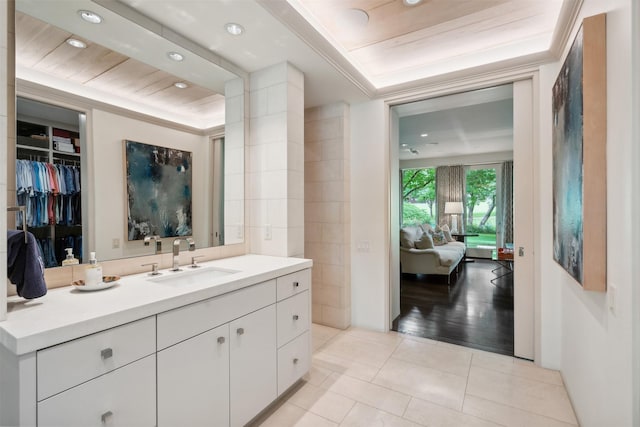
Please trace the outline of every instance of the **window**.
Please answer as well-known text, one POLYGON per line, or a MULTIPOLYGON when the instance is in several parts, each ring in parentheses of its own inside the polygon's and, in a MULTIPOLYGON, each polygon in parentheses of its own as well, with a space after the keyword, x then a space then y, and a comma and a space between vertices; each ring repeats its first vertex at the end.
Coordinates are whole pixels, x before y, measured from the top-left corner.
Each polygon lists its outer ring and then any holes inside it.
POLYGON ((436 198, 435 175, 435 168, 424 168, 422 169, 406 169, 401 171, 402 193, 402 210, 401 215, 402 221, 402 225, 419 224, 427 223, 435 225, 436 219, 436 198))
POLYGON ((491 250, 496 249, 496 230, 497 194, 497 182, 496 178, 497 172, 496 167, 492 166, 488 167, 486 165, 469 167, 466 174, 466 198, 465 231, 469 233, 479 233, 478 237, 467 237, 466 242, 468 248, 477 248, 491 250))

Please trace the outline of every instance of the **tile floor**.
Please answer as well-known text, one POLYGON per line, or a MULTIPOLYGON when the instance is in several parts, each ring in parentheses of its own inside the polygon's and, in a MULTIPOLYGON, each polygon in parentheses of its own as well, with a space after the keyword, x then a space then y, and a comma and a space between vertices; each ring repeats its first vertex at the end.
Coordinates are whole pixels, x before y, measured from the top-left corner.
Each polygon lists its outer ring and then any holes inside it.
POLYGON ((575 426, 577 421, 559 372, 540 368, 529 362, 501 355, 393 332, 381 333, 354 328, 344 331, 313 324, 313 358, 310 372, 301 383, 256 423, 264 427, 317 426, 407 427, 411 426, 448 427, 468 426, 477 427, 502 426, 546 427, 575 426))

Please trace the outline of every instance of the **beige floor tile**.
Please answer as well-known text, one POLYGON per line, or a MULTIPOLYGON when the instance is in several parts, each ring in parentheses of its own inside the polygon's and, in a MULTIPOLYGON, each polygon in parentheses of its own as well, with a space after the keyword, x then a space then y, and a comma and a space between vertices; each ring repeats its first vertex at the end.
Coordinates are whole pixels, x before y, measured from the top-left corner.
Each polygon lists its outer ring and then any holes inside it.
POLYGON ((357 403, 340 426, 341 427, 418 427, 419 425, 405 419, 368 406, 360 403, 357 403))
POLYGON ((316 366, 316 365, 312 363, 309 372, 302 378, 307 382, 313 385, 318 386, 323 383, 332 372, 331 370, 320 366, 316 366))
POLYGON ((382 368, 372 382, 403 393, 457 410, 461 410, 466 386, 466 378, 431 368, 391 358, 382 368))
POLYGON ((440 344, 440 342, 436 340, 431 339, 412 335, 406 334, 401 334, 402 336, 405 340, 409 340, 421 342, 428 343, 436 345, 440 344))
POLYGON ((463 407, 463 412, 487 420, 492 421, 500 425, 511 427, 571 427, 576 425, 552 419, 547 417, 522 410, 473 396, 467 394, 463 407))
POLYGON ((563 385, 563 381, 559 372, 554 370, 545 369, 537 366, 531 362, 518 360, 514 358, 485 352, 473 352, 472 365, 487 369, 493 370, 507 374, 531 379, 552 384, 563 385))
POLYGON ((410 340, 404 340, 398 347, 392 355, 393 358, 421 365, 457 375, 466 377, 468 374, 472 357, 472 353, 455 349, 440 346, 429 343, 410 340))
POLYGON ((315 351, 341 332, 339 329, 333 328, 326 326, 318 324, 312 323, 312 343, 313 351, 315 351))
POLYGON ((506 374, 472 365, 470 372, 466 394, 471 395, 545 416, 568 423, 577 424, 576 419, 567 394, 563 386, 555 385, 529 379, 506 374))
POLYGON ((441 341, 438 341, 438 345, 442 347, 461 351, 472 353, 476 350, 475 349, 468 347, 458 345, 445 342, 441 341))
POLYGON ((395 346, 386 345, 352 336, 346 334, 342 334, 329 341, 319 352, 330 354, 344 359, 357 361, 359 363, 375 367, 380 368, 394 351, 395 346))
POLYGON ((340 423, 351 409, 356 402, 350 398, 337 394, 325 389, 307 383, 293 394, 287 401, 306 410, 336 423, 340 423))
POLYGON ((330 353, 319 351, 314 354, 312 358, 312 366, 321 369, 329 370, 336 373, 343 374, 366 381, 371 381, 377 373, 379 369, 369 365, 365 365, 352 360, 336 356, 330 353))
POLYGON ((333 392, 347 397, 373 407, 395 415, 401 416, 404 412, 410 400, 410 396, 384 387, 344 375, 332 374, 321 387, 333 392))
POLYGON ((403 341, 403 335, 396 332, 391 331, 387 332, 381 332, 375 331, 359 328, 352 327, 345 331, 345 335, 354 337, 378 343, 379 344, 395 347, 403 341))
POLYGON ((429 427, 499 427, 499 425, 489 421, 467 414, 413 397, 405 413, 404 418, 429 427))
POLYGON ((265 420, 256 424, 262 427, 337 427, 337 424, 287 402, 286 402, 265 420))

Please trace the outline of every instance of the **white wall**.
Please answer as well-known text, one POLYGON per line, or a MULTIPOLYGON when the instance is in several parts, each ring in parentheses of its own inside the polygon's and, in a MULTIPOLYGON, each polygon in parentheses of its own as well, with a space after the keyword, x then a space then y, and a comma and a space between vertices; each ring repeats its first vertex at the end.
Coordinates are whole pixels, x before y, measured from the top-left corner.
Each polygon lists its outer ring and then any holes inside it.
POLYGON ((388 214, 389 180, 389 171, 387 113, 384 101, 378 100, 351 106, 351 213, 352 305, 352 325, 379 330, 388 330, 389 294, 388 288, 389 278, 389 228, 390 222, 388 214))
MULTIPOLYGON (((144 247, 142 241, 127 242, 127 220, 123 139, 149 144, 171 147, 192 152, 193 169, 192 173, 193 187, 192 207, 193 235, 197 247, 209 246, 210 215, 208 210, 211 198, 208 189, 210 146, 207 137, 184 132, 94 109, 91 115, 91 153, 90 166, 94 175, 92 192, 94 202, 92 207, 95 217, 91 223, 96 225, 94 247, 88 247, 89 251, 96 251, 98 259, 102 260, 153 254, 154 246, 144 247), (120 239, 120 248, 112 248, 113 239, 120 239)), ((163 250, 167 251, 173 238, 163 241, 163 250)))
POLYGON ((556 305, 561 317, 559 324, 552 325, 543 310, 543 317, 546 327, 560 328, 560 367, 581 426, 632 426, 632 359, 631 344, 632 264, 638 261, 632 258, 632 242, 629 233, 632 229, 632 171, 635 165, 631 157, 632 102, 631 95, 631 0, 612 0, 605 2, 594 0, 585 0, 579 19, 607 11, 607 95, 608 115, 607 148, 607 244, 608 250, 607 271, 608 293, 614 286, 617 290, 615 315, 608 311, 606 293, 585 292, 552 258, 551 197, 551 89, 562 62, 542 67, 540 75, 540 170, 538 178, 541 190, 541 216, 546 219, 542 224, 541 272, 546 288, 557 287, 561 296, 557 303, 550 300, 559 296, 556 290, 542 296, 542 305, 556 305))
POLYGON ((428 158, 405 160, 400 160, 399 164, 401 169, 423 168, 453 165, 476 165, 492 163, 501 163, 509 160, 513 160, 513 151, 503 151, 505 152, 483 153, 470 155, 432 158, 428 158))

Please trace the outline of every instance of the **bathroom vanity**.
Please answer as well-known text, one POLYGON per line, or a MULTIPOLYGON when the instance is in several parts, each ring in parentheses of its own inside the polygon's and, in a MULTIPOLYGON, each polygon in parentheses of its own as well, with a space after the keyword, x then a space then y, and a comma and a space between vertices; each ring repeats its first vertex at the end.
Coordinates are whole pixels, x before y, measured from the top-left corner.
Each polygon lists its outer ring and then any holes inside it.
POLYGON ((51 290, 45 298, 26 302, 10 302, 8 319, 0 325, 0 425, 77 426, 107 425, 166 426, 187 425, 244 426, 309 371, 311 352, 310 321, 311 260, 246 255, 203 263, 196 269, 183 268, 182 272, 163 271, 161 276, 138 275, 122 278, 115 287, 94 292, 81 292, 70 287, 51 290))

